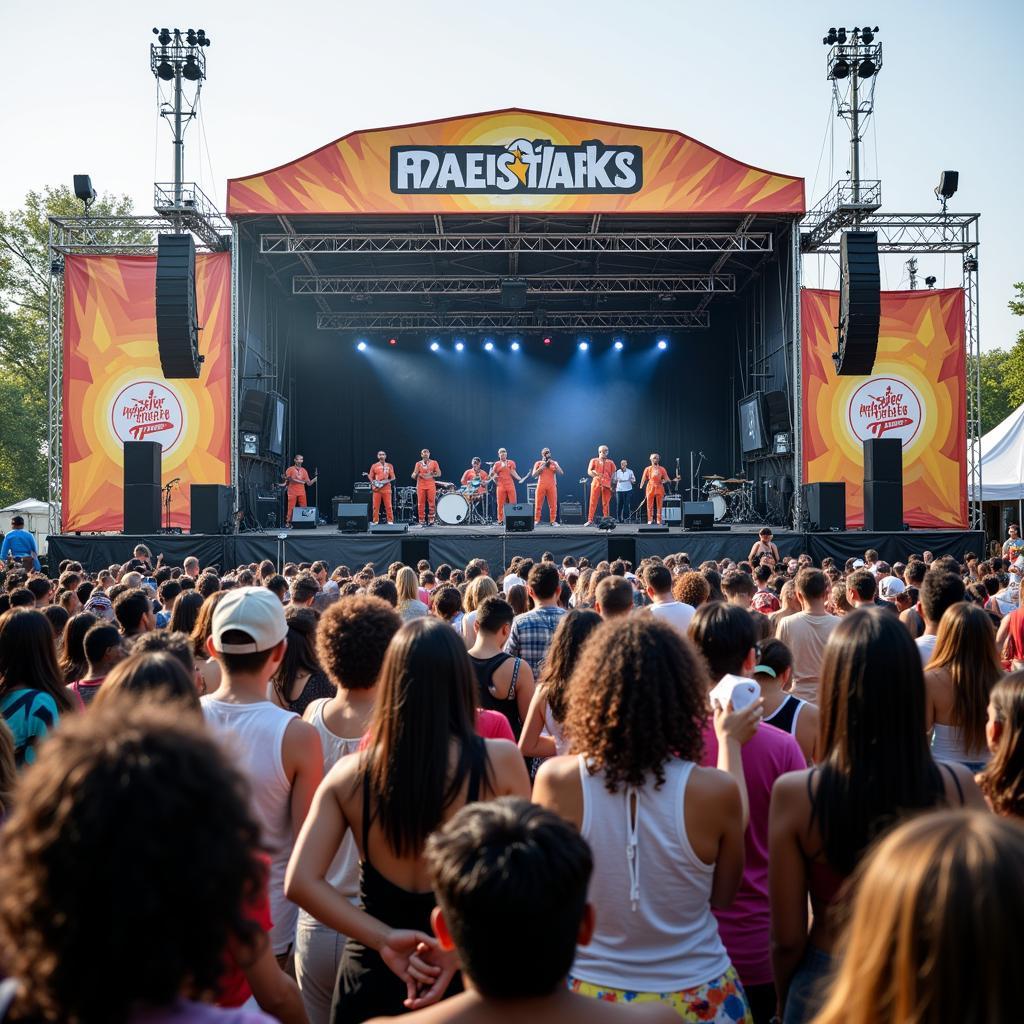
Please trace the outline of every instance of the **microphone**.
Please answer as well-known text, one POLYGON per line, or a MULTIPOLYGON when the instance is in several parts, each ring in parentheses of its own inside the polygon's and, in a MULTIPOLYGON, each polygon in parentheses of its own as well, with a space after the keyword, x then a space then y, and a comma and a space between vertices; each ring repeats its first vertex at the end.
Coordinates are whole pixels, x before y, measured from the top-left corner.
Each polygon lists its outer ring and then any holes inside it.
POLYGON ((167 486, 171 486, 171 485, 179 483, 181 479, 180 477, 176 477, 168 482, 167 486))

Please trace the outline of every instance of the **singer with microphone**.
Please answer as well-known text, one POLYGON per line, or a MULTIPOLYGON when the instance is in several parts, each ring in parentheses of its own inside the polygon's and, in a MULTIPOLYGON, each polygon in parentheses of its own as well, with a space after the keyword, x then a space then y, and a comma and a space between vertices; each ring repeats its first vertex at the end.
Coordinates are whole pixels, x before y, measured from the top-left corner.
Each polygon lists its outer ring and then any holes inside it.
POLYGON ((516 462, 508 458, 507 448, 500 448, 497 454, 499 459, 493 464, 488 477, 496 482, 497 519, 499 524, 504 523, 504 504, 516 504, 516 492, 514 479, 523 484, 526 479, 518 474, 516 462))
POLYGON ((284 474, 284 481, 277 486, 287 488, 287 507, 285 521, 285 528, 292 528, 292 517, 295 507, 307 507, 306 486, 314 484, 318 477, 310 478, 303 464, 304 460, 302 454, 295 454, 293 465, 288 467, 284 474))
POLYGON ((538 482, 535 499, 535 526, 541 522, 543 504, 547 500, 551 526, 558 526, 557 517, 557 493, 556 474, 563 474, 563 469, 556 461, 552 459, 550 449, 546 447, 542 449, 540 459, 534 463, 530 476, 538 478, 538 482))

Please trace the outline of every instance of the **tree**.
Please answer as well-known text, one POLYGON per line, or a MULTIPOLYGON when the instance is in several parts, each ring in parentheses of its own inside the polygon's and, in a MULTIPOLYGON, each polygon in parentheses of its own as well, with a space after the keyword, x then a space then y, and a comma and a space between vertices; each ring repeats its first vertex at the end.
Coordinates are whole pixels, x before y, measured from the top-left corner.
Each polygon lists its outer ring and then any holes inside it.
MULTIPOLYGON (((1005 378, 1012 409, 1024 403, 1024 326, 1018 330, 1016 341, 1009 354, 1005 378)), ((1008 306, 1012 313, 1017 316, 1024 317, 1024 282, 1019 282, 1014 285, 1015 297, 1009 301, 1008 306)))
MULTIPOLYGON (((76 217, 82 215, 82 205, 68 187, 50 188, 29 192, 21 209, 0 213, 0 400, 4 415, 0 417, 0 505, 30 497, 47 498, 46 447, 47 424, 48 292, 51 271, 48 246, 50 216, 76 217)), ((128 196, 116 197, 108 194, 97 199, 90 211, 93 216, 132 215, 132 203, 128 196)), ((102 244, 146 243, 151 240, 148 231, 118 232, 96 231, 96 241, 102 244)))
MULTIPOLYGON (((1001 348, 981 352, 980 363, 981 389, 980 427, 982 435, 1004 420, 1014 406, 1011 401, 1006 380, 1009 353, 1001 348)), ((974 356, 969 359, 968 370, 969 374, 968 381, 973 381, 974 369, 974 356)))

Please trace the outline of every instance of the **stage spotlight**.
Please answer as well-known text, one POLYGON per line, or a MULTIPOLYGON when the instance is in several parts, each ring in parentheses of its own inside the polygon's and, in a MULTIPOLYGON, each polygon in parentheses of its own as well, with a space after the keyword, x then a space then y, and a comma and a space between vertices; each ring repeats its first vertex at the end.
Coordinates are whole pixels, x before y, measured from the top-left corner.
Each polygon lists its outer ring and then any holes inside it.
POLYGON ((397 344, 397 340, 394 336, 388 339, 388 341, 389 345, 394 346, 398 345, 397 344))
POLYGON ((860 64, 858 68, 858 76, 865 79, 871 77, 876 72, 876 65, 871 59, 865 59, 860 64))
POLYGON ((440 347, 439 343, 436 341, 432 341, 429 347, 432 352, 437 352, 440 347))
POLYGON ((551 345, 552 341, 553 340, 549 337, 544 337, 543 340, 543 344, 547 346, 551 345))
POLYGON ((877 33, 878 27, 876 26, 873 30, 867 27, 863 28, 860 38, 865 45, 870 44, 874 38, 874 33, 877 33))
POLYGON ((850 70, 849 64, 844 58, 840 58, 834 62, 832 70, 832 77, 836 79, 844 79, 849 76, 850 70))
POLYGON ((620 351, 624 348, 624 344, 621 340, 617 339, 614 343, 614 348, 616 351, 620 351))
POLYGON ((520 350, 520 343, 517 341, 512 341, 510 345, 510 350, 515 352, 520 350))
POLYGON ((163 28, 158 31, 155 27, 152 32, 158 35, 158 40, 161 46, 165 46, 169 45, 171 38, 171 34, 167 28, 163 28))
POLYGON ((201 69, 197 63, 194 55, 190 54, 186 58, 185 64, 182 70, 182 74, 185 79, 189 81, 198 81, 203 77, 201 69))
POLYGON ((589 343, 585 340, 581 340, 578 344, 578 349, 584 352, 589 349, 589 343))
POLYGON ((164 81, 170 81, 174 79, 175 75, 174 67, 168 60, 164 59, 157 65, 157 74, 160 79, 164 81))
POLYGON ((461 341, 457 341, 454 346, 456 352, 461 352, 464 350, 464 343, 461 341))
POLYGON ((667 349, 668 345, 666 339, 659 339, 657 342, 657 348, 663 351, 667 349))
POLYGON ((927 289, 934 289, 934 288, 938 279, 934 276, 925 276, 925 282, 927 289))
POLYGON ((837 40, 840 45, 845 45, 847 41, 847 32, 845 27, 839 27, 837 34, 837 40))
POLYGON ((365 351, 367 349, 367 345, 365 341, 360 340, 357 344, 357 350, 361 352, 365 351))
POLYGON ((494 347, 494 343, 489 339, 485 341, 484 346, 485 351, 489 352, 493 351, 494 347))

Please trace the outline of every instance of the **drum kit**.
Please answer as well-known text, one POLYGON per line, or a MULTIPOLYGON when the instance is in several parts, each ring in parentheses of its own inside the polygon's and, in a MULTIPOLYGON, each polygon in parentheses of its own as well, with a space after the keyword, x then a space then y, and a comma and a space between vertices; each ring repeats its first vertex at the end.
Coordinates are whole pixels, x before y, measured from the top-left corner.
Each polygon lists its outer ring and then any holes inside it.
POLYGON ((753 501, 753 481, 749 481, 744 478, 727 478, 716 474, 703 476, 704 484, 702 490, 705 499, 713 505, 714 522, 746 522, 750 520, 754 508, 753 501))
POLYGON ((488 515, 489 481, 476 479, 466 484, 457 485, 447 481, 437 481, 436 517, 438 522, 445 525, 486 525, 491 521, 488 515))

